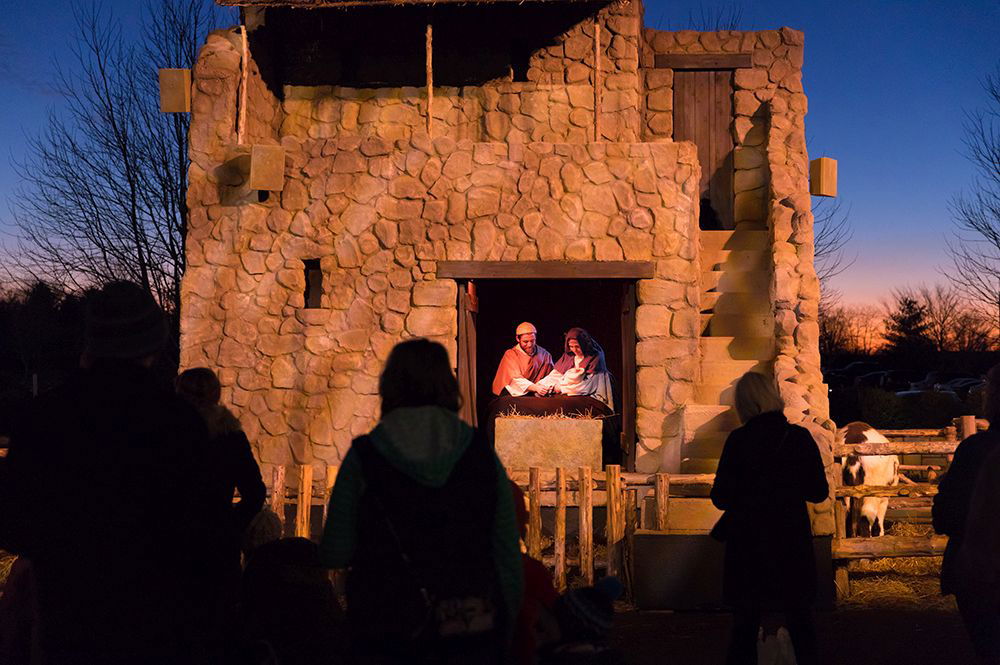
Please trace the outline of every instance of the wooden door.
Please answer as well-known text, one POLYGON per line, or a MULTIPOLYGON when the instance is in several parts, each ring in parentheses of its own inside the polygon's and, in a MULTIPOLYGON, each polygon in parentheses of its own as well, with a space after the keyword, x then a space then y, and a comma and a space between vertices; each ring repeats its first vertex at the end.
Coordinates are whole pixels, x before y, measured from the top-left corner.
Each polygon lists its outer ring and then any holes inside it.
POLYGON ((674 141, 693 141, 696 145, 702 170, 700 184, 701 213, 700 224, 702 229, 734 229, 733 198, 733 152, 734 144, 732 136, 733 106, 732 70, 674 70, 674 141))

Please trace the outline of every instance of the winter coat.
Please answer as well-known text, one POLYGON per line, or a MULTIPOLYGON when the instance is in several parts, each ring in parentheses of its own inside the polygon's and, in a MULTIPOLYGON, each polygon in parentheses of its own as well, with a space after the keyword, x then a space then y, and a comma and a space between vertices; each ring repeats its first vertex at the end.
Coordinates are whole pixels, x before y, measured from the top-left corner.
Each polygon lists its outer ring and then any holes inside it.
POLYGON ((218 534, 220 556, 224 565, 239 572, 240 560, 240 545, 243 533, 262 507, 266 496, 266 491, 257 462, 253 455, 250 444, 237 419, 229 410, 219 404, 202 413, 207 426, 211 440, 206 452, 211 470, 208 487, 213 505, 218 512, 217 518, 225 526, 218 534), (239 502, 233 503, 234 489, 239 491, 239 502))
POLYGON ((725 444, 710 497, 716 507, 725 511, 721 525, 725 540, 724 594, 728 602, 735 605, 758 605, 785 608, 797 607, 811 603, 816 595, 816 574, 811 528, 805 502, 820 502, 828 497, 829 489, 822 461, 813 438, 805 428, 789 424, 781 412, 770 412, 756 416, 730 434, 725 444))
POLYGON ((35 399, 12 431, 8 464, 0 491, 0 547, 30 558, 35 574, 46 655, 50 663, 159 662, 182 659, 177 649, 189 649, 204 637, 199 623, 203 581, 208 575, 203 547, 209 535, 219 530, 207 493, 207 432, 201 417, 148 370, 135 363, 106 361, 75 376, 66 386, 35 399))
POLYGON ((976 481, 985 462, 992 452, 1000 449, 1000 429, 991 427, 988 431, 975 434, 962 441, 956 450, 948 471, 940 480, 937 494, 934 499, 932 511, 933 525, 935 532, 949 536, 942 563, 940 580, 942 594, 954 594, 959 586, 958 554, 963 544, 968 513, 976 481))
MULTIPOLYGON (((384 531, 385 520, 381 508, 366 496, 365 468, 386 463, 391 469, 380 473, 382 479, 396 472, 414 483, 414 497, 426 495, 428 500, 438 501, 433 489, 455 486, 457 493, 468 497, 465 504, 452 504, 447 513, 428 516, 439 528, 467 530, 464 539, 474 544, 483 543, 495 569, 495 578, 499 586, 506 626, 512 628, 515 615, 520 606, 523 587, 522 567, 518 533, 508 478, 500 462, 478 433, 445 408, 429 407, 397 408, 387 415, 369 435, 355 440, 340 469, 330 498, 328 516, 320 546, 321 560, 330 568, 347 568, 358 564, 356 557, 361 546, 371 555, 374 549, 367 544, 373 531, 384 531), (469 482, 488 477, 492 485, 470 490, 469 482), (453 473, 476 473, 475 479, 453 478, 453 473), (470 515, 470 505, 489 511, 483 514, 470 515)), ((395 516, 395 527, 405 547, 428 540, 410 532, 412 527, 396 514, 420 509, 418 502, 408 506, 386 505, 395 516)), ((381 548, 393 554, 391 566, 397 573, 401 567, 393 550, 399 550, 398 544, 388 542, 381 548)), ((422 567, 418 560, 426 558, 428 552, 412 551, 406 554, 414 560, 414 568, 422 567)), ((457 544, 450 532, 441 538, 443 547, 457 544)), ((390 603, 398 599, 384 598, 381 602, 390 603)))

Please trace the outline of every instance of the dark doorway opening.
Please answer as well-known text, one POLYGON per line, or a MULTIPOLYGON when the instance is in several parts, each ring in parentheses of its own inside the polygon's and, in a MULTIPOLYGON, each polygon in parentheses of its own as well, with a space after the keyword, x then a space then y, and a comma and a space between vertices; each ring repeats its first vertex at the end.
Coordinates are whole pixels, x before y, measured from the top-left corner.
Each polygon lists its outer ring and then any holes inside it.
MULTIPOLYGON (((514 328, 522 321, 531 321, 538 329, 538 344, 550 352, 555 362, 563 354, 563 334, 574 325, 585 328, 603 348, 608 368, 614 379, 614 412, 621 415, 623 457, 627 468, 631 468, 635 445, 635 335, 634 331, 635 281, 624 279, 475 279, 476 304, 474 349, 466 346, 459 339, 459 349, 468 348, 469 359, 459 356, 460 372, 462 362, 475 362, 475 403, 480 427, 484 423, 492 398, 492 382, 503 352, 515 344, 514 328)), ((460 292, 468 292, 468 280, 460 286, 460 292)))

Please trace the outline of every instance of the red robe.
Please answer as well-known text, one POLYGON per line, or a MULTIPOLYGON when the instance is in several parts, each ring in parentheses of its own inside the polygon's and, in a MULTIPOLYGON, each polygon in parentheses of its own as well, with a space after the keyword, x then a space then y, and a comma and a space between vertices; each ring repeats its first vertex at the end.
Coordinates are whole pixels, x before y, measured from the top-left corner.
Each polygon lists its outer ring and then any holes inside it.
POLYGON ((515 379, 525 379, 533 384, 550 373, 553 367, 552 357, 546 350, 538 346, 535 347, 535 353, 529 357, 519 346, 515 346, 504 353, 500 363, 492 385, 492 392, 497 396, 515 379))

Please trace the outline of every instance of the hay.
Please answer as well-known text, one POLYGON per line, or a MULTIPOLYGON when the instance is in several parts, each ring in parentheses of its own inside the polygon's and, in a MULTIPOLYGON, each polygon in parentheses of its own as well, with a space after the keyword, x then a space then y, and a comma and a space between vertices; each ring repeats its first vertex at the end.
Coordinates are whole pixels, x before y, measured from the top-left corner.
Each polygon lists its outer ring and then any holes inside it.
POLYGON ((13 565, 17 558, 16 556, 0 550, 0 596, 2 596, 4 586, 10 574, 13 565))
MULTIPOLYGON (((942 557, 932 557, 897 557, 852 561, 849 565, 851 580, 851 596, 845 600, 845 605, 854 608, 914 609, 955 610, 954 598, 941 596, 940 592, 939 579, 942 557)), ((886 535, 918 537, 928 536, 933 533, 932 525, 897 522, 887 525, 886 535)))
POLYGON ((572 412, 567 414, 561 409, 549 414, 538 415, 524 414, 519 411, 516 406, 512 405, 507 411, 499 413, 497 417, 542 420, 579 419, 583 419, 600 420, 610 416, 593 415, 589 410, 585 413, 572 412))
POLYGON ((881 609, 916 609, 955 610, 954 597, 941 595, 938 578, 929 576, 890 575, 861 575, 851 578, 851 596, 844 601, 844 605, 851 608, 881 609))
POLYGON ((894 522, 889 524, 886 530, 886 535, 901 536, 929 536, 933 534, 933 527, 929 524, 920 524, 905 522, 894 522))

